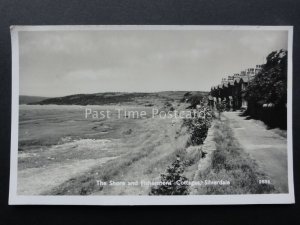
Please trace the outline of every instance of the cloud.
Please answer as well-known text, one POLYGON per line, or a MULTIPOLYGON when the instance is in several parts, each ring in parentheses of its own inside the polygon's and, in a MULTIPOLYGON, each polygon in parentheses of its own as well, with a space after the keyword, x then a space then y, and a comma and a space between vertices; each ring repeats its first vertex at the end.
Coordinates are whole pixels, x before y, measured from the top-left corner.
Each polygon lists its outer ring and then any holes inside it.
POLYGON ((240 39, 240 42, 243 47, 248 49, 248 50, 258 54, 265 54, 267 50, 268 53, 269 52, 275 50, 273 46, 280 46, 280 48, 288 49, 287 48, 287 41, 286 36, 287 38, 287 32, 283 32, 265 31, 256 31, 254 32, 244 36, 240 39))
POLYGON ((209 90, 211 85, 218 83, 223 76, 238 72, 246 68, 262 62, 269 52, 281 48, 286 48, 287 33, 279 31, 175 31, 152 31, 146 30, 142 31, 64 31, 20 32, 20 94, 54 96, 81 93, 90 93, 108 91, 149 91, 172 90, 209 90))

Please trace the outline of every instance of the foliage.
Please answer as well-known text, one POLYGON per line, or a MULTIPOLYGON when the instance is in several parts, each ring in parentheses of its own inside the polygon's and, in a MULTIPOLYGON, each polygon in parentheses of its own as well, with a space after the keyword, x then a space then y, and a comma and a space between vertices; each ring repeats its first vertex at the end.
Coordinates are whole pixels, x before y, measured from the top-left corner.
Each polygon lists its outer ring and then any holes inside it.
POLYGON ((278 127, 286 130, 287 124, 286 120, 287 118, 287 110, 286 106, 287 102, 287 50, 281 50, 279 51, 275 51, 268 55, 266 64, 262 68, 261 72, 256 75, 254 79, 250 82, 248 87, 244 94, 245 98, 248 102, 248 107, 244 115, 249 115, 255 119, 259 119, 263 121, 267 124, 269 128, 273 128, 278 127))
POLYGON ((190 92, 186 92, 184 95, 184 97, 189 97, 193 94, 190 92))
POLYGON ((227 104, 225 100, 224 100, 220 102, 217 102, 216 107, 217 110, 219 114, 219 120, 221 116, 221 113, 225 111, 227 107, 227 104))
POLYGON ((253 104, 257 105, 261 105, 265 103, 272 103, 279 107, 285 106, 287 99, 287 50, 281 50, 279 51, 274 51, 268 55, 266 59, 267 61, 263 67, 260 73, 258 73, 255 77, 250 83, 245 93, 245 98, 253 104))
POLYGON ((212 116, 212 112, 210 108, 208 106, 202 105, 195 112, 193 117, 184 119, 184 125, 188 127, 188 131, 190 132, 191 136, 190 140, 188 144, 194 145, 198 145, 203 144, 204 141, 207 135, 208 130, 211 125, 212 116))
POLYGON ((187 92, 186 94, 185 92, 184 99, 183 97, 182 102, 190 103, 190 106, 186 108, 191 109, 196 109, 197 105, 202 104, 207 101, 207 93, 200 93, 192 94, 191 92, 187 92))
POLYGON ((161 174, 161 179, 162 185, 155 186, 151 188, 150 195, 187 195, 189 194, 189 190, 188 179, 184 176, 182 175, 184 171, 184 166, 179 156, 177 156, 177 159, 173 162, 171 166, 168 167, 165 174, 161 174))
POLYGON ((188 100, 193 94, 190 92, 186 92, 183 96, 183 98, 181 98, 180 102, 184 102, 188 101, 188 100))

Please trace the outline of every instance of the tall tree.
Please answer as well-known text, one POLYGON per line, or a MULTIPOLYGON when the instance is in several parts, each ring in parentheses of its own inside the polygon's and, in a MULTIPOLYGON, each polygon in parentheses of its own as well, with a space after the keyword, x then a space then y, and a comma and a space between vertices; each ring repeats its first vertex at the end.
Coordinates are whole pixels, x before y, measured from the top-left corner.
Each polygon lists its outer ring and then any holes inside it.
POLYGON ((245 93, 245 97, 249 102, 255 105, 261 105, 265 103, 272 103, 276 107, 285 107, 287 100, 287 50, 281 50, 279 51, 274 51, 268 55, 266 59, 268 61, 263 66, 261 72, 257 74, 253 80, 250 83, 245 93))

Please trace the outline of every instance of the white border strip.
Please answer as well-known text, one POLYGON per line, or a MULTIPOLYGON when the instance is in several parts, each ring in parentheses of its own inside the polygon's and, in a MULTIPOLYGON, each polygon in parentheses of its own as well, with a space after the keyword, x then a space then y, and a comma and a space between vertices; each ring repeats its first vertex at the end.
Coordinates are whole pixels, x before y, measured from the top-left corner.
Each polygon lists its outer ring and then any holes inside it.
POLYGON ((293 26, 203 26, 177 25, 173 26, 157 25, 153 26, 135 25, 93 25, 91 26, 82 25, 78 26, 11 26, 12 53, 12 95, 11 148, 10 171, 10 178, 9 201, 9 205, 216 205, 239 204, 288 204, 295 203, 294 193, 293 170, 292 108, 292 60, 293 26), (18 133, 19 111, 19 46, 18 31, 63 31, 65 30, 80 31, 117 30, 205 30, 209 31, 220 30, 226 30, 230 31, 239 30, 255 30, 288 31, 288 100, 287 104, 288 114, 288 135, 287 139, 288 147, 288 170, 289 194, 259 194, 237 195, 199 195, 177 196, 23 196, 17 195, 17 175, 18 167, 17 163, 18 147, 18 133))
POLYGON ((10 174, 9 197, 9 204, 13 204, 12 198, 17 198, 17 187, 18 155, 18 148, 19 114, 19 48, 18 31, 11 29, 11 34, 12 56, 12 90, 11 121, 11 146, 10 169, 10 174))
POLYGON ((294 201, 289 194, 256 194, 250 195, 198 195, 176 196, 13 196, 10 200, 10 204, 17 205, 221 205, 244 204, 287 204, 294 203, 294 201))
POLYGON ((287 89, 288 94, 287 107, 287 139, 288 161, 288 178, 289 194, 293 196, 293 201, 295 204, 294 191, 294 186, 293 159, 293 109, 293 74, 292 70, 293 56, 293 26, 288 29, 288 81, 287 89))
POLYGON ((239 26, 225 25, 220 26, 216 25, 217 26, 204 25, 198 26, 200 25, 75 25, 77 26, 71 25, 64 25, 44 26, 40 26, 11 26, 11 29, 15 31, 63 31, 67 30, 72 31, 88 31, 111 30, 151 30, 149 31, 156 30, 204 30, 208 31, 223 30, 227 31, 242 30, 257 30, 282 31, 286 31, 293 30, 293 26, 239 26))

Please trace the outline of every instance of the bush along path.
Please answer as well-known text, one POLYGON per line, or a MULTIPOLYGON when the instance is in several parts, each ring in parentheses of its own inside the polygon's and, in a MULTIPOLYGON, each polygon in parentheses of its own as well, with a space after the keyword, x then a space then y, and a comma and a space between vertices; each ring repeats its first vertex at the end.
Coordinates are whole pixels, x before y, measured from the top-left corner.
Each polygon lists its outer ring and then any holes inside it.
MULTIPOLYGON (((199 179, 201 173, 206 170, 210 167, 212 161, 213 153, 216 149, 216 145, 214 139, 214 131, 215 121, 213 121, 208 131, 207 136, 202 146, 201 145, 201 150, 203 155, 204 156, 199 159, 198 164, 196 168, 196 171, 194 175, 193 180, 197 182, 199 179)), ((191 190, 190 194, 197 194, 198 190, 197 191, 197 186, 193 186, 192 188, 191 186, 191 190)))
MULTIPOLYGON (((188 118, 183 121, 183 126, 187 127, 188 131, 190 134, 190 138, 187 142, 186 149, 183 149, 172 164, 168 166, 165 172, 161 174, 160 178, 161 184, 157 186, 152 187, 149 194, 152 195, 188 195, 193 190, 190 186, 191 181, 193 181, 195 174, 198 170, 198 165, 200 160, 206 156, 207 152, 203 151, 202 146, 208 134, 212 119, 213 115, 212 111, 208 107, 204 105, 198 106, 197 110, 194 108, 194 113, 192 118, 188 118)), ((211 137, 211 134, 208 135, 211 137)))
POLYGON ((179 155, 178 155, 176 160, 172 163, 172 165, 168 167, 165 174, 161 174, 161 183, 162 185, 155 186, 151 188, 150 195, 188 195, 189 193, 189 187, 188 183, 185 183, 189 180, 183 175, 184 169, 184 165, 181 160, 179 155))

